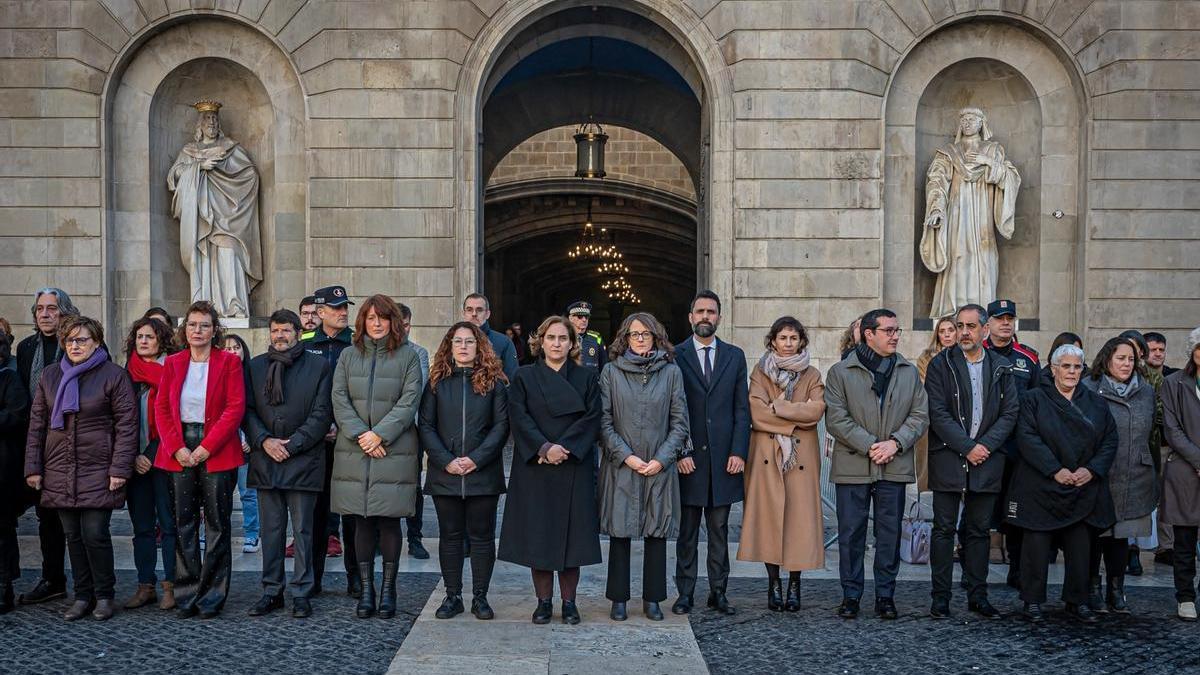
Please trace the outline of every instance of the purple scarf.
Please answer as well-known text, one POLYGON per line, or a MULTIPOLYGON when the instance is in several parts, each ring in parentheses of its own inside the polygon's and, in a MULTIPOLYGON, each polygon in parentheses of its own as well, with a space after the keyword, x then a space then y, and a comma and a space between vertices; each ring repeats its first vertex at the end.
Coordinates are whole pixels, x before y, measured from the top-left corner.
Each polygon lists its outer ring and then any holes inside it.
POLYGON ((65 429, 65 415, 69 413, 78 413, 80 408, 79 378, 84 374, 100 366, 108 360, 108 354, 102 346, 96 350, 88 359, 79 364, 72 364, 66 357, 59 363, 63 376, 58 385, 51 415, 51 428, 58 430, 65 429))

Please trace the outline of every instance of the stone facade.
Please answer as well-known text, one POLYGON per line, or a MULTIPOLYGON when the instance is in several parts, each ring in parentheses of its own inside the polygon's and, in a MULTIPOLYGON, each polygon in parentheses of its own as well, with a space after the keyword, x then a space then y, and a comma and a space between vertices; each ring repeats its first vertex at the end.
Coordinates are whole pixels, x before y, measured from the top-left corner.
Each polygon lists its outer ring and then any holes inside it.
MULTIPOLYGON (((164 129, 153 125, 155 96, 178 68, 198 59, 219 59, 243 73, 254 111, 229 133, 260 148, 271 168, 269 211, 263 213, 269 278, 254 300, 255 314, 295 302, 314 286, 344 282, 353 296, 389 292, 414 307, 417 340, 429 344, 458 313, 458 300, 479 283, 479 113, 494 54, 535 17, 582 5, 616 6, 649 18, 678 43, 660 48, 670 62, 691 59, 683 78, 703 84, 702 281, 726 298, 726 335, 755 352, 771 319, 788 312, 813 327, 815 356, 827 366, 842 328, 859 313, 885 302, 899 309, 907 328, 922 314, 919 270, 913 259, 926 137, 942 133, 942 122, 920 112, 945 108, 973 92, 937 78, 949 67, 986 56, 975 73, 1004 73, 1010 105, 1040 114, 1037 129, 997 128, 998 135, 1026 133, 1036 156, 1013 158, 1039 178, 1021 188, 1027 237, 1013 243, 1011 291, 1036 308, 1037 330, 1021 337, 1043 348, 1059 329, 1084 333, 1090 349, 1116 330, 1131 327, 1164 331, 1178 363, 1184 332, 1200 320, 1200 121, 1200 2, 1141 0, 606 0, 340 1, 292 0, 32 0, 0 3, 0 314, 28 332, 30 293, 45 284, 67 288, 84 311, 124 325, 142 305, 172 300, 171 240, 159 217, 163 177, 151 173, 164 129)), ((914 353, 926 334, 910 330, 904 350, 914 353)))

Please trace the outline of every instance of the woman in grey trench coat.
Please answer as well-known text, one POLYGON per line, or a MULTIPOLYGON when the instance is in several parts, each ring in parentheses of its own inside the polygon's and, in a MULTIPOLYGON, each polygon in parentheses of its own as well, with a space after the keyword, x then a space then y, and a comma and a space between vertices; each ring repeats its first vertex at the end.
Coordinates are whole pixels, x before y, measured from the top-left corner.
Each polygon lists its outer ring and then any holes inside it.
POLYGON ((1118 438, 1117 454, 1106 478, 1118 520, 1110 530, 1092 532, 1088 603, 1095 612, 1129 614, 1124 589, 1124 579, 1128 558, 1128 538, 1148 536, 1154 531, 1151 514, 1158 504, 1158 478, 1150 444, 1150 436, 1155 423, 1157 397, 1153 386, 1140 374, 1138 350, 1127 338, 1116 337, 1109 340, 1099 352, 1083 385, 1099 395, 1106 403, 1116 423, 1118 438), (1101 595, 1100 558, 1103 558, 1107 582, 1107 594, 1101 595))
POLYGON ((600 530, 611 537, 606 595, 612 602, 611 618, 618 621, 627 619, 626 603, 630 597, 630 562, 632 538, 644 538, 645 545, 643 564, 643 610, 648 619, 659 621, 664 618, 658 603, 666 599, 666 539, 677 535, 680 500, 676 460, 687 444, 689 427, 682 376, 674 361, 673 349, 661 324, 651 314, 638 312, 626 317, 610 348, 610 360, 600 375, 602 410, 601 432, 603 455, 599 478, 600 530))
POLYGON ((1185 367, 1169 376, 1161 387, 1164 437, 1169 450, 1164 466, 1164 484, 1160 517, 1164 523, 1173 527, 1175 545, 1173 562, 1178 616, 1185 621, 1197 621, 1195 572, 1197 534, 1200 523, 1200 326, 1188 336, 1188 361, 1185 367))

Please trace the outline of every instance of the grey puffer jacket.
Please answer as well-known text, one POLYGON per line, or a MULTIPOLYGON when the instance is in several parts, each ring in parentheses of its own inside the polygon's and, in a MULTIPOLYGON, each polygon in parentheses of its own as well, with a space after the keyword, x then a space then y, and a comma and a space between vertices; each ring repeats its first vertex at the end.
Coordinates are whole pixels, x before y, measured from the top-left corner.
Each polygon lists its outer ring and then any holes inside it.
POLYGON ((1135 375, 1137 382, 1122 398, 1103 375, 1098 381, 1088 376, 1082 384, 1105 400, 1116 423, 1119 439, 1116 455, 1107 477, 1118 521, 1140 518, 1149 514, 1158 506, 1159 492, 1159 481, 1150 448, 1150 436, 1155 424, 1156 410, 1156 394, 1153 386, 1139 375, 1135 375))
POLYGON ((621 538, 672 537, 677 535, 680 507, 679 483, 675 463, 688 442, 689 424, 682 372, 660 352, 642 367, 623 355, 605 365, 600 377, 602 404, 601 439, 603 454, 599 477, 600 513, 600 529, 602 533, 621 538), (657 475, 647 477, 640 475, 624 463, 632 454, 644 461, 657 460, 665 467, 657 475))
POLYGON ((417 352, 407 343, 388 353, 383 343, 364 336, 364 351, 352 346, 343 350, 334 373, 332 389, 332 404, 337 430, 331 488, 331 509, 337 513, 363 516, 406 517, 414 515, 419 475, 417 430, 415 422, 422 386, 422 377, 417 352), (382 459, 371 458, 358 446, 358 436, 372 430, 382 439, 386 454, 382 459))

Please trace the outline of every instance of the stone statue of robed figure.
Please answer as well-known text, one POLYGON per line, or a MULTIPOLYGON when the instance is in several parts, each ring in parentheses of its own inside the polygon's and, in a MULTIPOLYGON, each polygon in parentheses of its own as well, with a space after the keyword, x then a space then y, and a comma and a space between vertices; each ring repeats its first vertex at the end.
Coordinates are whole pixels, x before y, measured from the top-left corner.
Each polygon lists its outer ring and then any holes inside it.
POLYGON ((210 300, 222 317, 249 317, 249 293, 262 280, 261 241, 258 207, 259 195, 259 175, 249 156, 239 143, 223 134, 219 119, 220 102, 201 101, 193 105, 200 114, 193 141, 182 148, 168 175, 168 188, 173 192, 172 215, 180 221, 180 246, 183 265, 190 275, 190 302, 210 300))
POLYGON ((930 312, 931 319, 952 314, 964 304, 973 303, 985 306, 996 297, 999 264, 996 233, 1010 240, 1014 231, 1015 203, 1021 179, 1014 165, 1006 159, 1003 147, 992 140, 983 110, 965 107, 960 113, 958 130, 954 142, 937 150, 927 175, 926 194, 926 214, 920 246, 921 259, 928 270, 938 274, 930 312))

